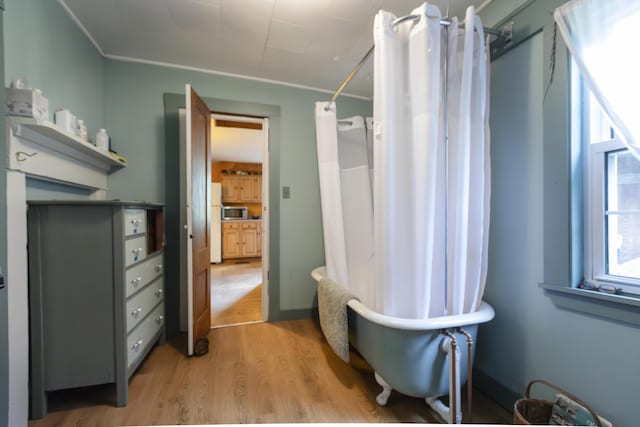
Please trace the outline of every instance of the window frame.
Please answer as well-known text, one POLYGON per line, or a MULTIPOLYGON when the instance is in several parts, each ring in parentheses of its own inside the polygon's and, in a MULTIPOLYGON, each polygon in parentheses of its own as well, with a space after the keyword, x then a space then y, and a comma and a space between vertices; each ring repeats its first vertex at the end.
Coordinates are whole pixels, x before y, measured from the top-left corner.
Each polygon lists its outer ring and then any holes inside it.
POLYGON ((607 252, 606 220, 607 168, 606 163, 608 154, 615 151, 628 150, 622 141, 616 137, 592 143, 591 130, 591 104, 589 100, 589 94, 584 84, 580 84, 580 105, 582 110, 578 116, 581 121, 582 136, 584 181, 587 184, 583 191, 583 199, 585 216, 584 221, 584 255, 583 259, 584 271, 584 279, 591 282, 597 286, 614 286, 630 296, 640 296, 640 280, 630 277, 611 275, 606 270, 607 252))

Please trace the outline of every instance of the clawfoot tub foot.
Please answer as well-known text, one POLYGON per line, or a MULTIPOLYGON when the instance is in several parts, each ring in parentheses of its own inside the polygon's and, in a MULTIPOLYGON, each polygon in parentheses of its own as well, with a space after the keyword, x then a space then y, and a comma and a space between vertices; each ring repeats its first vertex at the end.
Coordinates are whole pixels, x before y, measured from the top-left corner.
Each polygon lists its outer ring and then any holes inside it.
POLYGON ((375 371, 374 376, 376 381, 383 389, 381 393, 376 397, 376 402, 381 406, 385 406, 391 393, 392 387, 375 371))

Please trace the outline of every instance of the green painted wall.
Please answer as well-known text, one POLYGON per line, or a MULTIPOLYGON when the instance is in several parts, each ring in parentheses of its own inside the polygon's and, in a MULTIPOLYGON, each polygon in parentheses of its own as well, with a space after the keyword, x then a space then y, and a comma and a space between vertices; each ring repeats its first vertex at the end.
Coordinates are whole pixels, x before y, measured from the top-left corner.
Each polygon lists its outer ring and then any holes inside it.
MULTIPOLYGON (((480 328, 475 367, 478 374, 475 383, 511 410, 515 398, 523 395, 527 383, 534 378, 546 379, 582 398, 617 426, 630 427, 637 425, 635 406, 640 395, 640 363, 640 328, 582 312, 560 309, 538 284, 542 282, 570 286, 575 275, 571 260, 572 254, 580 254, 582 247, 572 247, 572 233, 581 233, 579 227, 572 232, 572 221, 579 206, 571 205, 576 177, 572 175, 570 158, 568 76, 566 49, 560 40, 555 78, 546 98, 543 93, 548 81, 548 65, 553 31, 552 10, 563 1, 538 0, 529 4, 512 18, 518 35, 515 48, 492 62, 491 72, 492 196, 488 278, 485 298, 496 310, 496 319, 480 328)), ((503 17, 511 13, 514 8, 505 6, 503 17)))
MULTIPOLYGON (((312 269, 324 262, 315 136, 314 102, 328 100, 329 94, 267 83, 137 63, 106 60, 105 75, 105 121, 114 149, 128 158, 129 166, 109 177, 109 197, 164 202, 165 176, 165 130, 163 97, 165 93, 183 93, 185 84, 190 82, 202 97, 276 106, 280 108, 279 138, 271 144, 278 144, 279 168, 270 172, 278 178, 281 186, 291 186, 291 199, 279 201, 279 303, 281 312, 307 313, 314 304, 315 285, 309 274, 312 269)), ((344 97, 337 102, 340 115, 371 115, 372 102, 344 97)))
POLYGON ((104 111, 103 97, 104 67, 104 59, 92 44, 56 1, 50 0, 7 0, 6 4, 4 33, 5 39, 5 77, 4 81, 7 86, 17 78, 25 78, 30 87, 40 88, 49 101, 50 118, 52 122, 55 110, 62 107, 68 108, 88 126, 89 135, 93 140, 98 129, 103 127, 104 111))
MULTIPOLYGON (((8 425, 8 409, 9 404, 8 393, 8 351, 6 350, 8 345, 8 322, 7 293, 6 289, 0 289, 0 350, 0 384, 0 426, 8 425)), ((0 168, 0 200, 3 201, 0 205, 0 266, 2 269, 2 274, 6 279, 7 265, 7 235, 6 188, 6 172, 5 168, 0 168)), ((0 81, 4 81, 4 52, 3 29, 4 22, 3 15, 4 4, 0 0, 0 81)), ((0 159, 6 159, 6 142, 5 121, 0 119, 0 159)), ((4 91, 0 91, 0 106, 4 106, 4 91)))
POLYGON ((528 3, 529 3, 533 0, 495 0, 487 6, 481 13, 482 22, 485 27, 494 27, 508 15, 522 7, 528 3))
MULTIPOLYGON (((53 113, 57 108, 66 107, 86 122, 91 136, 103 125, 104 115, 103 93, 104 73, 104 60, 91 43, 64 11, 57 2, 50 0, 9 0, 1 4, 5 7, 2 37, 0 80, 6 85, 18 78, 26 79, 29 86, 41 89, 49 101, 50 119, 53 120, 53 113)), ((8 392, 7 309, 7 290, 0 290, 0 348, 4 349, 0 353, 0 426, 8 423, 8 392)), ((60 186, 29 180, 28 196, 35 198, 86 198, 86 194, 67 190, 60 186)), ((1 203, 0 208, 0 264, 7 279, 7 288, 11 286, 11 266, 6 265, 7 246, 6 233, 6 203, 1 203)), ((0 158, 5 158, 5 122, 0 123, 0 158)), ((0 199, 6 200, 6 173, 4 169, 0 175, 0 199)), ((0 105, 4 106, 4 91, 2 91, 0 105)), ((23 408, 14 408, 19 415, 23 408)))

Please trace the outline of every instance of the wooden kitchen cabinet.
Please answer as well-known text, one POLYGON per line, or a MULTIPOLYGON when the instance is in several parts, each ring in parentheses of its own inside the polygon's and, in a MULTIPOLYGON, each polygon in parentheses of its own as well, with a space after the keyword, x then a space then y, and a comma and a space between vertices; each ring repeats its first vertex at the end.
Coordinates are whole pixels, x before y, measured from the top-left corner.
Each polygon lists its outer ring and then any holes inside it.
POLYGON ((245 175, 223 174, 222 177, 222 202, 246 202, 261 203, 262 199, 262 177, 259 175, 245 175))
POLYGON ((259 256, 258 245, 258 222, 244 222, 242 225, 242 252, 243 256, 248 257, 255 257, 259 256))
POLYGON ((240 222, 222 222, 222 258, 224 259, 241 257, 241 245, 240 222))
POLYGON ((241 258, 252 257, 257 257, 261 256, 261 221, 228 221, 222 223, 222 255, 223 259, 241 258))
POLYGON ((239 192, 238 190, 239 197, 239 201, 253 201, 253 176, 238 176, 239 192))
POLYGON ((241 189, 241 197, 243 201, 261 203, 262 199, 262 176, 248 176, 242 177, 240 185, 241 189))
POLYGON ((260 203, 262 202, 262 177, 261 175, 259 176, 254 176, 253 179, 253 201, 260 203))
POLYGON ((222 202, 233 202, 240 201, 239 182, 239 175, 223 174, 221 179, 222 197, 222 202))

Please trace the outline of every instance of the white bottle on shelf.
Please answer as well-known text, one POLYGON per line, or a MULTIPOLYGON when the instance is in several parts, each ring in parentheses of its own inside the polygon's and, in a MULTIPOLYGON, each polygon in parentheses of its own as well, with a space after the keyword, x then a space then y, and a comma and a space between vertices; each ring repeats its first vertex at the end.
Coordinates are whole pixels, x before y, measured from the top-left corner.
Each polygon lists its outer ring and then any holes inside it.
POLYGON ((54 115, 55 124, 62 129, 68 133, 75 135, 77 125, 75 116, 67 109, 63 108, 56 111, 54 115))
POLYGON ((80 139, 87 142, 88 141, 87 128, 82 119, 77 119, 76 134, 80 139))
POLYGON ((105 129, 100 129, 98 133, 96 135, 96 147, 101 150, 106 151, 110 150, 109 149, 109 137, 105 129))

